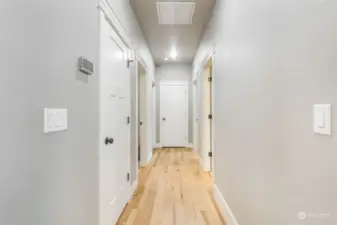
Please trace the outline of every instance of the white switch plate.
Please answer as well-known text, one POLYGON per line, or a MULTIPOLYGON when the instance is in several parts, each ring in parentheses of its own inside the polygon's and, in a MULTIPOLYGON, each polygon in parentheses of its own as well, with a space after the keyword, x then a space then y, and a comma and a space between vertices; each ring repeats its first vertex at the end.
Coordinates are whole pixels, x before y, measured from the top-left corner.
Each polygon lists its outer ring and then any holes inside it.
POLYGON ((313 111, 314 119, 313 117, 314 129, 314 133, 331 136, 331 111, 331 105, 329 104, 317 104, 313 106, 313 111))
POLYGON ((68 129, 67 118, 68 109, 57 109, 45 108, 44 111, 44 132, 47 133, 53 132, 64 131, 68 129))

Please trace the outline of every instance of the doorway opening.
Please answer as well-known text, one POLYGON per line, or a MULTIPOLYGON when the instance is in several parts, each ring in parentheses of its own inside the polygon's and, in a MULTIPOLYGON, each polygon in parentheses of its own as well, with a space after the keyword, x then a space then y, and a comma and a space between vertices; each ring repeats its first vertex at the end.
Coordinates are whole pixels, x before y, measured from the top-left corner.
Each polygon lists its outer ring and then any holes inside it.
POLYGON ((146 109, 146 80, 147 72, 145 68, 137 56, 136 59, 130 64, 131 82, 131 88, 130 92, 131 96, 131 138, 130 171, 130 181, 134 189, 136 185, 138 180, 139 173, 139 169, 142 165, 142 161, 144 158, 144 153, 146 137, 145 129, 146 109))
POLYGON ((146 75, 147 73, 145 69, 142 64, 138 61, 138 97, 138 116, 139 120, 137 129, 138 131, 138 155, 137 153, 138 159, 138 164, 140 168, 141 164, 141 163, 144 158, 144 153, 146 141, 145 129, 146 113, 146 106, 147 108, 146 101, 146 75))

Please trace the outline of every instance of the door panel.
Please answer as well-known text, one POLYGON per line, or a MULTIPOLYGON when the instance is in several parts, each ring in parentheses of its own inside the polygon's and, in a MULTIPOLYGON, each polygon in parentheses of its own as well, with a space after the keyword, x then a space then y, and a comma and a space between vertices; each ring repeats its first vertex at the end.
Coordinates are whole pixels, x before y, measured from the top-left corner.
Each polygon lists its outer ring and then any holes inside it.
POLYGON ((130 127, 126 119, 130 114, 129 85, 129 71, 126 66, 126 62, 124 59, 124 49, 116 41, 119 39, 110 26, 106 21, 103 15, 101 15, 100 59, 100 153, 100 182, 99 186, 100 192, 100 225, 108 225, 115 224, 122 210, 127 202, 127 198, 131 189, 126 177, 129 170, 130 127), (107 138, 112 141, 109 143, 104 140, 107 138))
POLYGON ((211 162, 211 158, 209 157, 208 153, 211 152, 211 121, 208 117, 211 113, 211 107, 210 103, 211 99, 210 90, 210 83, 208 79, 209 79, 210 75, 210 68, 206 68, 200 78, 200 87, 199 87, 201 103, 200 101, 200 113, 199 111, 200 118, 199 129, 200 147, 200 151, 199 153, 203 164, 203 168, 208 171, 210 171, 211 162))
POLYGON ((144 72, 140 72, 139 77, 139 158, 140 162, 146 162, 145 145, 146 147, 146 139, 145 130, 146 132, 145 126, 147 126, 147 124, 145 124, 146 120, 146 113, 145 115, 146 109, 146 75, 144 72))
POLYGON ((160 88, 160 101, 161 123, 161 139, 163 147, 185 147, 187 144, 187 125, 188 121, 187 110, 188 105, 187 88, 186 86, 166 86, 162 85, 160 88))
POLYGON ((120 60, 120 67, 118 70, 121 77, 120 83, 118 89, 117 98, 118 98, 116 107, 114 111, 120 111, 116 117, 117 122, 116 139, 116 152, 117 154, 115 162, 117 166, 118 176, 118 194, 116 200, 116 208, 118 212, 118 216, 121 213, 124 207, 127 202, 130 189, 130 183, 127 179, 127 175, 130 171, 130 148, 131 150, 130 141, 130 125, 127 121, 127 117, 130 116, 130 104, 129 83, 130 85, 129 76, 129 70, 126 66, 125 60, 120 60))
POLYGON ((193 144, 194 150, 198 152, 199 150, 199 146, 198 123, 199 118, 198 117, 198 80, 197 78, 194 82, 193 87, 193 124, 194 122, 193 131, 193 144))
POLYGON ((130 160, 130 181, 132 185, 137 179, 138 171, 138 143, 139 145, 138 136, 138 83, 138 65, 137 61, 133 63, 132 62, 130 69, 130 85, 131 89, 130 91, 131 95, 130 99, 131 99, 131 139, 130 160))

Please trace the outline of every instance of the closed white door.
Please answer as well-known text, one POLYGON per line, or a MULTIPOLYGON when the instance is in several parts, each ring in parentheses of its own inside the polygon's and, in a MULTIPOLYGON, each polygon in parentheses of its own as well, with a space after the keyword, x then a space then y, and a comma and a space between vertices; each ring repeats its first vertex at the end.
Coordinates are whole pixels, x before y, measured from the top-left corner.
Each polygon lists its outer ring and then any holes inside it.
POLYGON ((147 109, 146 102, 146 75, 144 71, 140 71, 139 76, 139 159, 140 165, 144 164, 147 162, 145 149, 146 145, 146 137, 145 133, 147 124, 146 123, 146 107, 147 109))
POLYGON ((107 22, 102 14, 101 16, 100 60, 100 82, 99 86, 100 90, 100 146, 99 163, 100 181, 99 185, 100 193, 100 225, 110 225, 116 223, 122 210, 127 202, 128 196, 131 189, 127 179, 127 173, 129 172, 130 136, 130 126, 126 118, 130 116, 129 81, 129 70, 126 66, 126 61, 124 58, 124 50, 118 42, 118 37, 107 22))
POLYGON ((199 151, 199 147, 198 144, 199 144, 198 121, 199 120, 198 117, 198 80, 197 78, 194 82, 193 87, 193 124, 194 122, 193 131, 193 143, 194 151, 199 151))
POLYGON ((202 77, 201 78, 202 86, 200 87, 201 89, 201 116, 200 115, 201 121, 201 126, 199 131, 201 136, 201 146, 200 144, 201 149, 200 156, 203 163, 203 168, 207 171, 211 171, 211 165, 212 157, 209 156, 209 153, 212 152, 211 145, 211 120, 209 117, 211 114, 211 81, 210 83, 209 79, 211 76, 211 70, 212 69, 209 68, 205 69, 202 77))
POLYGON ((131 96, 130 95, 131 105, 131 135, 130 142, 131 140, 130 159, 130 181, 132 185, 137 179, 138 173, 138 142, 139 144, 138 135, 138 125, 139 121, 138 112, 138 68, 138 61, 131 63, 130 70, 130 88, 131 88, 130 92, 131 96))
MULTIPOLYGON (((122 211, 128 201, 128 198, 130 194, 130 168, 131 130, 130 117, 131 111, 130 88, 130 71, 127 67, 126 59, 122 58, 119 62, 116 68, 120 77, 118 85, 117 93, 116 97, 118 98, 116 106, 114 110, 118 112, 118 113, 115 119, 117 124, 117 129, 115 134, 116 140, 115 144, 117 157, 115 162, 117 166, 118 176, 118 194, 116 200, 116 207, 118 216, 122 211)), ((125 51, 125 48, 120 50, 125 51)))
POLYGON ((188 109, 188 105, 187 86, 161 85, 160 88, 160 99, 161 131, 161 140, 163 147, 185 147, 187 144, 187 133, 188 115, 187 111, 188 109))

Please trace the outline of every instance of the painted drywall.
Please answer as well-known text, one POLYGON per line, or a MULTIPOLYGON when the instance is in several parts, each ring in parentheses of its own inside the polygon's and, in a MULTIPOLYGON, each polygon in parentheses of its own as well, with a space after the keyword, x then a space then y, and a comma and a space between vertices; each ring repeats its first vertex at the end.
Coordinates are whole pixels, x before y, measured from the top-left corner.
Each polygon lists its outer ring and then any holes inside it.
POLYGON ((298 225, 302 224, 313 225, 337 225, 337 181, 336 177, 337 139, 335 135, 329 137, 312 134, 312 105, 318 103, 331 103, 333 108, 332 116, 333 120, 332 128, 334 132, 337 125, 336 97, 337 71, 337 1, 303 0, 264 1, 219 0, 215 15, 202 43, 194 62, 194 70, 198 70, 208 48, 215 44, 216 51, 214 69, 215 109, 214 113, 215 133, 215 182, 234 214, 240 225, 271 225, 281 224, 298 225), (304 221, 298 219, 298 212, 305 212, 307 216, 304 221))
POLYGON ((99 130, 97 57, 99 41, 99 14, 96 0, 81 1, 77 0, 42 1, 34 0, 28 2, 23 0, 4 1, 0 9, 1 17, 0 56, 1 60, 0 93, 1 108, 0 113, 0 134, 1 138, 0 147, 0 224, 13 225, 24 224, 33 225, 75 224, 90 225, 98 223, 98 141, 99 130), (64 132, 44 134, 43 129, 43 113, 45 108, 68 108, 68 130, 64 132), (83 56, 94 63, 95 71, 93 75, 88 76, 77 71, 77 61, 79 56, 83 56))
MULTIPOLYGON (((4 2, 0 8, 2 33, 0 37, 0 56, 1 60, 0 93, 1 108, 0 113, 0 135, 2 139, 0 143, 0 224, 13 225, 23 224, 34 225, 78 224, 85 225, 98 224, 98 178, 99 114, 98 81, 99 13, 96 0, 81 1, 77 0, 65 1, 15 0, 4 2), (49 134, 43 134, 43 111, 44 107, 68 109, 68 131, 49 134), (77 60, 81 55, 94 62, 95 72, 90 76, 77 72, 77 60)), ((132 10, 127 10, 119 17, 127 29, 139 32, 130 34, 134 41, 141 44, 138 50, 144 59, 153 78, 154 68, 152 59, 139 27, 132 10)), ((152 143, 152 135, 149 135, 149 143, 152 143)), ((147 117, 152 118, 152 112, 147 117)))
POLYGON ((176 63, 178 64, 164 64, 156 68, 156 76, 155 78, 157 86, 156 91, 157 100, 156 101, 156 122, 157 120, 156 127, 156 139, 157 143, 160 143, 160 83, 169 81, 172 82, 188 82, 189 97, 188 104, 189 104, 188 108, 188 119, 189 117, 188 126, 188 139, 189 143, 193 142, 193 104, 193 100, 192 95, 193 91, 192 86, 192 64, 182 64, 176 63))
POLYGON ((130 5, 129 1, 109 1, 112 8, 114 12, 121 24, 124 29, 126 34, 132 39, 132 43, 141 57, 145 68, 147 73, 146 80, 146 100, 148 104, 146 106, 146 121, 144 121, 144 129, 147 134, 147 139, 145 144, 146 148, 146 152, 141 152, 145 154, 142 158, 141 164, 146 165, 148 161, 152 158, 153 140, 153 123, 152 94, 152 83, 154 78, 155 70, 155 66, 152 55, 150 51, 146 40, 140 27, 137 19, 130 5))

